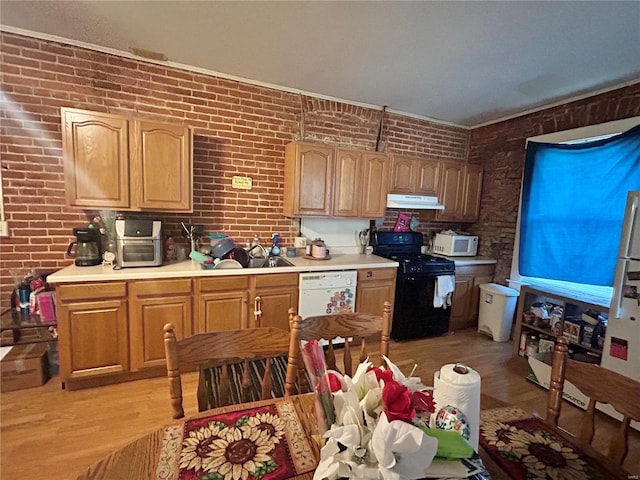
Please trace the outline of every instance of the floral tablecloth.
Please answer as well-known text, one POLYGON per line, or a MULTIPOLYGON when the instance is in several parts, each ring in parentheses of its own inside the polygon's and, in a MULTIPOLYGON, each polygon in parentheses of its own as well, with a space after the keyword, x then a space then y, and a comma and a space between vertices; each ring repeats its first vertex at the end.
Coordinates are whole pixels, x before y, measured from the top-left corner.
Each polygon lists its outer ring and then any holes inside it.
POLYGON ((181 425, 166 427, 162 449, 156 472, 157 479, 168 480, 281 480, 314 470, 317 464, 309 443, 292 403, 285 401, 276 404, 191 420, 181 425))
POLYGON ((481 412, 480 444, 496 463, 515 480, 538 479, 604 480, 608 477, 598 470, 598 466, 558 436, 541 420, 516 407, 504 407, 481 412))

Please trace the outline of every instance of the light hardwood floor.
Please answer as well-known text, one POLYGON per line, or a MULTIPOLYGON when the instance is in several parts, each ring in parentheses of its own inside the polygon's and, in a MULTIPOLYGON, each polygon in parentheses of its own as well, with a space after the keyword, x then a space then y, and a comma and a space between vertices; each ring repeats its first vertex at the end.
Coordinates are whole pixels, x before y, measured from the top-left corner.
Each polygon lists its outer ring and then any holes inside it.
MULTIPOLYGON (((72 480, 85 469, 104 456, 155 428, 172 422, 167 381, 165 377, 71 392, 61 390, 59 381, 56 377, 40 388, 5 393, 0 396, 1 408, 0 445, 1 449, 0 478, 4 480, 27 478, 31 480, 45 479, 72 480)), ((406 374, 417 364, 416 375, 421 376, 425 384, 432 385, 434 372, 447 363, 462 362, 477 370, 482 378, 482 392, 495 398, 544 416, 547 391, 525 379, 527 368, 525 359, 512 356, 512 342, 497 343, 471 329, 444 337, 391 343, 390 357, 406 374)), ((640 474, 640 433, 633 431, 625 468, 635 475, 640 474)), ((195 414, 197 410, 195 399, 196 374, 188 374, 183 385, 186 417, 195 414)), ((609 436, 619 424, 601 413, 598 419, 598 427, 604 430, 596 435, 596 446, 603 451, 609 436)), ((565 401, 560 425, 570 430, 575 427, 580 410, 565 401)))

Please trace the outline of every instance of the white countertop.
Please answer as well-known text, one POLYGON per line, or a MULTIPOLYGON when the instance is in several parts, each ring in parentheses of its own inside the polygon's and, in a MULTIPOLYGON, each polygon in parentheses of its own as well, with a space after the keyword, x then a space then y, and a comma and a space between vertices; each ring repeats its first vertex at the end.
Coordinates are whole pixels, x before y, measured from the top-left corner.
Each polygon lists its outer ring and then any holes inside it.
POLYGON ((485 264, 496 264, 497 260, 488 257, 480 256, 467 256, 453 257, 435 254, 431 255, 436 256, 443 258, 454 261, 456 266, 480 265, 485 264))
POLYGON ((328 260, 312 260, 302 257, 284 257, 295 266, 289 267, 230 269, 202 269, 199 263, 190 259, 185 261, 172 263, 156 267, 125 268, 116 270, 109 266, 102 266, 80 267, 73 265, 64 268, 48 276, 46 281, 51 284, 66 283, 145 279, 182 278, 187 277, 220 276, 256 274, 291 273, 322 271, 398 267, 398 263, 375 255, 355 254, 335 254, 328 260))

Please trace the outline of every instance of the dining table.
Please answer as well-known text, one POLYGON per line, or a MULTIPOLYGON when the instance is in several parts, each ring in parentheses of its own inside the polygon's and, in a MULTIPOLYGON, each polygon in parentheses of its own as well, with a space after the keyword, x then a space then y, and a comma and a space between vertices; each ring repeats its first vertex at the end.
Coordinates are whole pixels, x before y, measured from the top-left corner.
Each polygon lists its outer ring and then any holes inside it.
MULTIPOLYGON (((226 406, 204 411, 194 416, 163 425, 110 454, 90 467, 76 479, 81 480, 121 480, 126 479, 149 480, 176 480, 199 477, 190 474, 203 465, 197 462, 212 461, 205 455, 196 455, 203 439, 207 440, 209 436, 223 435, 222 431, 227 424, 244 425, 243 432, 250 432, 251 427, 261 422, 268 425, 272 440, 276 439, 278 431, 286 431, 286 438, 279 439, 289 451, 279 457, 273 456, 278 464, 288 468, 286 475, 279 478, 311 480, 320 457, 320 450, 324 443, 316 415, 317 401, 314 392, 299 395, 226 406)), ((479 461, 487 468, 483 477, 500 480, 510 478, 479 448, 479 461)), ((244 446, 238 436, 235 443, 237 455, 258 455, 248 441, 244 446)), ((505 406, 503 402, 482 394, 480 403, 484 409, 505 406)), ((229 447, 229 441, 218 440, 220 448, 229 447)))

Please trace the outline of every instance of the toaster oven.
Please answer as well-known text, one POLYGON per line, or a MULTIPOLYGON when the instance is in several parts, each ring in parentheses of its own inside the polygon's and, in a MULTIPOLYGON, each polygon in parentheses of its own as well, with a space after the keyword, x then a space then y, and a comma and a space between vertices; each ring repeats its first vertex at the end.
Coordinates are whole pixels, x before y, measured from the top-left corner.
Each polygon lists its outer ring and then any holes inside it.
POLYGON ((477 252, 478 240, 478 236, 458 234, 454 232, 444 232, 436 234, 433 245, 433 253, 448 256, 475 256, 477 252))
POLYGON ((153 220, 116 220, 115 224, 116 234, 117 264, 122 268, 129 267, 145 267, 160 266, 162 263, 162 226, 161 221, 153 220))

